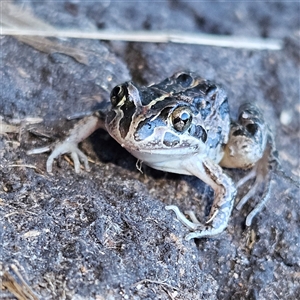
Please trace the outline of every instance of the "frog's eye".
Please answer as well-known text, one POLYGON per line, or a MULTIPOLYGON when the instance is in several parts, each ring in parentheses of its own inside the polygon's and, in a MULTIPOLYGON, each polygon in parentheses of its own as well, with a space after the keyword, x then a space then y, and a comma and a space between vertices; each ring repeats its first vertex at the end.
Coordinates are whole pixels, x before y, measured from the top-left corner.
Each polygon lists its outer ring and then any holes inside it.
POLYGON ((190 86, 193 81, 193 80, 192 76, 186 73, 183 73, 179 75, 176 79, 176 83, 181 85, 181 86, 185 88, 190 86))
POLYGON ((113 107, 116 107, 124 97, 124 96, 128 95, 128 92, 127 87, 124 83, 123 85, 119 85, 113 88, 113 90, 111 92, 110 97, 111 103, 113 107))
POLYGON ((180 132, 183 132, 189 128, 191 124, 192 120, 192 112, 188 107, 182 106, 183 107, 178 107, 175 109, 174 110, 171 115, 171 121, 174 128, 176 130, 180 132))

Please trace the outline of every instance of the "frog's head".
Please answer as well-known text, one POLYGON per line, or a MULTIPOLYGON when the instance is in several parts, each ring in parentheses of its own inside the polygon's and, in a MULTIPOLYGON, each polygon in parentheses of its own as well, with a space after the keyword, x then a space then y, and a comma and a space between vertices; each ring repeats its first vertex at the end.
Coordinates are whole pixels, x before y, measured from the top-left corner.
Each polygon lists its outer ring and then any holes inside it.
POLYGON ((147 155, 157 159, 172 155, 175 158, 183 157, 189 154, 201 153, 205 154, 208 138, 209 140, 207 124, 211 125, 210 116, 216 116, 213 110, 215 104, 218 100, 216 93, 219 92, 218 88, 201 78, 193 75, 193 73, 183 73, 181 72, 174 75, 157 84, 146 87, 139 88, 133 82, 126 82, 115 87, 112 91, 110 96, 111 102, 111 109, 108 113, 106 119, 106 127, 111 136, 130 152, 139 158, 147 162, 147 155))

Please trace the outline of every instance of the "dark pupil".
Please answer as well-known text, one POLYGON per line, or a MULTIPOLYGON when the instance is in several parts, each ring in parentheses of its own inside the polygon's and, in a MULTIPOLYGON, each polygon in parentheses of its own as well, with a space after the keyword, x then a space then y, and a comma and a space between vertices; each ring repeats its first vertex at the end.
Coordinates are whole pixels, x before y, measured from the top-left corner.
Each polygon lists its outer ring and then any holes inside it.
POLYGON ((182 127, 186 124, 186 121, 183 120, 179 117, 178 117, 174 119, 174 123, 176 126, 176 127, 180 129, 182 127))
POLYGON ((184 126, 184 122, 182 121, 180 117, 178 117, 174 119, 174 125, 175 129, 179 131, 183 131, 184 126))
POLYGON ((173 121, 174 127, 177 130, 181 132, 185 130, 186 130, 189 125, 191 120, 190 116, 191 115, 186 112, 184 112, 180 115, 182 116, 175 117, 173 121))

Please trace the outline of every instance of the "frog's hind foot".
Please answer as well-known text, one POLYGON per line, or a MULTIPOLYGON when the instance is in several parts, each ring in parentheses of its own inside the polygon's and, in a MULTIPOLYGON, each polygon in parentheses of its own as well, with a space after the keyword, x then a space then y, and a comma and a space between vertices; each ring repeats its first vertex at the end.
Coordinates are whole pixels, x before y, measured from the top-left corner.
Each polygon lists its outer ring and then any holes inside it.
POLYGON ((186 213, 190 218, 192 221, 186 218, 186 217, 180 210, 176 205, 171 205, 164 207, 168 210, 171 210, 175 212, 177 219, 184 225, 192 231, 193 232, 191 232, 185 236, 185 240, 188 241, 195 238, 198 238, 213 237, 223 232, 224 230, 227 226, 227 220, 222 220, 225 222, 215 222, 219 224, 219 226, 214 226, 215 224, 216 223, 212 222, 216 215, 212 216, 205 224, 201 224, 196 217, 194 212, 192 211, 187 211, 186 213))

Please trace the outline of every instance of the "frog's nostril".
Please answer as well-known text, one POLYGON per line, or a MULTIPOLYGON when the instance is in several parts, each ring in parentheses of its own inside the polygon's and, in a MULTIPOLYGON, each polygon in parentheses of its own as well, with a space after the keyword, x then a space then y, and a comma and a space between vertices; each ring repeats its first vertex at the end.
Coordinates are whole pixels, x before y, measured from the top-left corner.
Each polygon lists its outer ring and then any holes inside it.
POLYGON ((246 129, 251 135, 255 135, 257 133, 258 129, 258 125, 256 124, 248 124, 247 126, 246 124, 246 129))

